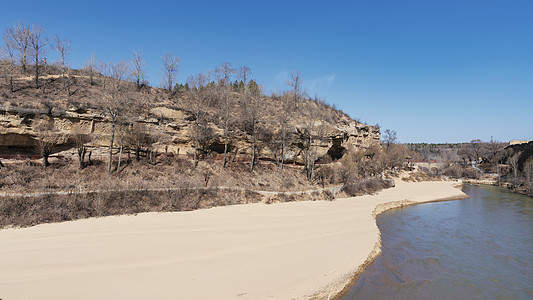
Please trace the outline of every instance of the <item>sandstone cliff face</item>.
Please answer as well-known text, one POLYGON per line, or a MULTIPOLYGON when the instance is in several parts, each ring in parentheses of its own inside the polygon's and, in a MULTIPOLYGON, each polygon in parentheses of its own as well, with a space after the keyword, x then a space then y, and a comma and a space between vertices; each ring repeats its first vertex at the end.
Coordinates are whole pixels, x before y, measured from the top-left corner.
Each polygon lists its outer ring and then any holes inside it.
MULTIPOLYGON (((67 139, 73 132, 74 127, 84 133, 91 134, 93 140, 88 144, 94 154, 98 154, 107 151, 111 129, 111 120, 100 111, 70 109, 66 111, 30 109, 9 107, 0 107, 0 155, 13 154, 37 154, 36 143, 38 136, 36 129, 36 120, 45 117, 52 117, 54 130, 59 135, 63 137, 56 151, 67 151, 62 154, 74 154, 73 144, 67 139)), ((191 154, 194 150, 194 141, 193 137, 194 125, 192 115, 187 111, 162 107, 154 107, 148 115, 128 120, 128 122, 143 123, 149 132, 158 136, 158 141, 152 146, 152 150, 164 152, 166 147, 170 153, 191 154)), ((346 120, 340 124, 330 124, 323 126, 324 130, 323 139, 318 144, 317 153, 319 157, 329 156, 333 159, 338 159, 343 156, 345 150, 351 147, 365 149, 375 144, 379 144, 380 132, 378 127, 362 124, 352 120, 346 120)), ((291 124, 289 132, 292 136, 292 142, 286 154, 285 160, 302 161, 303 153, 301 138, 304 128, 298 124, 291 124)), ((230 150, 244 156, 250 152, 251 145, 249 137, 244 132, 236 131, 231 141, 230 150)), ((214 153, 223 151, 223 130, 211 122, 211 126, 218 137, 211 141, 209 147, 214 153)), ((260 150, 260 157, 274 160, 275 156, 264 142, 260 150)))

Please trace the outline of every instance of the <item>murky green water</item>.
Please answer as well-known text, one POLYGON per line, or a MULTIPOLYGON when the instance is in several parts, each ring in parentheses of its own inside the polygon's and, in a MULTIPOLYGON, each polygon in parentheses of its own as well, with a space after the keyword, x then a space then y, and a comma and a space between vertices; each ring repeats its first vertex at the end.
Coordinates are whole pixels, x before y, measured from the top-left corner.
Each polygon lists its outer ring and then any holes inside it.
POLYGON ((382 234, 382 254, 359 278, 344 299, 533 299, 533 198, 509 192, 501 188, 466 185, 462 190, 472 197, 464 200, 422 204, 386 212, 378 216, 378 225, 382 234))

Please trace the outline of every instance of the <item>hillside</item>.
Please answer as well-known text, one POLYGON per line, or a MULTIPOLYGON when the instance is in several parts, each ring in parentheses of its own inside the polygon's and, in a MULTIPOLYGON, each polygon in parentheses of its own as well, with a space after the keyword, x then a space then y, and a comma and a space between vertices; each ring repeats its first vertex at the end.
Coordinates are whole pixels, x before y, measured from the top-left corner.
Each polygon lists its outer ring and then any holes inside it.
MULTIPOLYGON (((35 121, 47 116, 53 117, 53 132, 63 137, 53 151, 62 155, 74 154, 74 143, 70 138, 75 131, 91 135, 91 141, 87 143, 88 149, 95 155, 103 154, 109 145, 111 128, 111 117, 106 109, 106 91, 113 81, 112 77, 97 73, 91 74, 72 69, 70 79, 62 78, 59 68, 49 67, 41 78, 41 88, 35 89, 31 68, 23 75, 18 68, 13 81, 14 88, 12 93, 7 80, 2 81, 0 88, 0 155, 28 154, 39 155, 36 146, 39 139, 35 121)), ((138 90, 134 83, 120 80, 127 108, 120 114, 118 132, 129 126, 140 125, 136 129, 148 133, 151 141, 142 146, 142 153, 150 152, 193 155, 194 151, 195 104, 191 104, 191 93, 186 91, 174 91, 170 93, 163 89, 145 86, 138 90)), ((380 141, 379 128, 358 123, 342 112, 316 99, 305 99, 300 96, 287 116, 285 127, 288 141, 283 160, 304 163, 305 144, 311 134, 316 145, 317 159, 339 159, 348 147, 367 148, 380 141)), ((257 102, 257 149, 259 159, 280 160, 279 137, 282 128, 280 117, 284 112, 283 97, 295 97, 291 94, 263 96, 257 102)), ((202 155, 218 155, 224 152, 223 103, 216 84, 212 82, 202 87, 201 97, 208 97, 203 108, 205 113, 200 148, 202 155)), ((231 98, 228 152, 237 157, 249 155, 252 147, 249 126, 245 121, 245 109, 241 95, 238 91, 231 90, 231 98)), ((126 152, 132 151, 133 145, 116 140, 113 145, 118 149, 122 143, 126 152)))

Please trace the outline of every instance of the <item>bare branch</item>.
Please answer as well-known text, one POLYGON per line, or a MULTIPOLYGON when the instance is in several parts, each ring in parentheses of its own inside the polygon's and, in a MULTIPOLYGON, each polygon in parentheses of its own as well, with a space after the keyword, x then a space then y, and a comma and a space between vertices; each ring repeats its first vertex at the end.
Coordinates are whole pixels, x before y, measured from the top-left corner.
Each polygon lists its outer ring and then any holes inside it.
POLYGON ((45 54, 45 47, 48 42, 48 38, 44 37, 44 33, 45 31, 43 27, 39 25, 32 25, 30 29, 30 43, 32 51, 32 55, 35 60, 35 80, 36 88, 39 88, 39 72, 40 56, 45 54))
POLYGON ((27 60, 30 50, 30 26, 20 21, 11 27, 6 29, 3 36, 6 46, 14 51, 16 50, 19 54, 19 60, 22 67, 23 72, 27 71, 26 70, 27 60))
POLYGON ((162 87, 166 89, 170 92, 172 91, 173 85, 177 77, 178 73, 178 69, 180 58, 174 55, 170 52, 165 52, 161 58, 162 62, 162 68, 161 72, 162 80, 162 87))
POLYGON ((137 89, 140 90, 145 80, 145 70, 146 66, 145 62, 143 58, 143 54, 142 50, 133 50, 132 54, 131 67, 131 75, 133 78, 137 86, 137 89))

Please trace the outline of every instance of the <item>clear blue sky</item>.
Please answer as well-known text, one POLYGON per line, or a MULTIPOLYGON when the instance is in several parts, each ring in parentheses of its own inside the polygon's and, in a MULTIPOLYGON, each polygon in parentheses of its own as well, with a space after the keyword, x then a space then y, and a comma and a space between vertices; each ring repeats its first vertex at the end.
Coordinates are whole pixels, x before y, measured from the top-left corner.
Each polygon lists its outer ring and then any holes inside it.
POLYGON ((321 96, 353 117, 366 123, 396 130, 401 142, 461 142, 479 138, 485 140, 533 139, 533 1, 492 0, 345 1, 64 1, 3 1, 0 11, 0 27, 4 29, 18 20, 43 25, 49 35, 57 34, 72 41, 71 63, 74 68, 80 68, 93 51, 101 61, 116 61, 129 59, 132 49, 143 49, 148 68, 148 79, 152 85, 159 85, 160 56, 168 49, 182 58, 178 81, 184 82, 188 75, 212 69, 226 60, 236 66, 246 65, 252 68, 253 76, 268 92, 288 88, 285 84, 291 71, 301 71, 308 94, 321 96))

